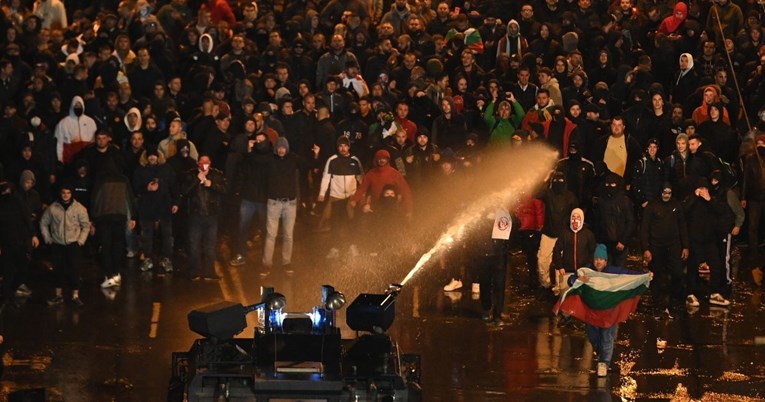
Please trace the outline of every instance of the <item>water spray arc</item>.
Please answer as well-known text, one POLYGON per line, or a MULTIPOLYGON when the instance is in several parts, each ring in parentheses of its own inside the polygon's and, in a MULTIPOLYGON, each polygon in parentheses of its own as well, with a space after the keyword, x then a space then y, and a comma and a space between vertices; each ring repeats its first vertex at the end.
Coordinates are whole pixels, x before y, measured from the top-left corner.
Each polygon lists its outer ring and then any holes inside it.
POLYGON ((488 169, 485 175, 493 184, 492 191, 479 192, 479 197, 454 219, 432 248, 423 255, 400 283, 401 287, 406 285, 416 274, 425 265, 437 254, 444 251, 451 244, 462 241, 472 230, 487 212, 502 206, 511 208, 521 201, 524 196, 535 190, 543 181, 558 158, 557 152, 540 145, 528 145, 509 151, 493 155, 490 161, 483 166, 488 169), (507 181, 506 176, 515 172, 524 172, 513 178, 507 181))

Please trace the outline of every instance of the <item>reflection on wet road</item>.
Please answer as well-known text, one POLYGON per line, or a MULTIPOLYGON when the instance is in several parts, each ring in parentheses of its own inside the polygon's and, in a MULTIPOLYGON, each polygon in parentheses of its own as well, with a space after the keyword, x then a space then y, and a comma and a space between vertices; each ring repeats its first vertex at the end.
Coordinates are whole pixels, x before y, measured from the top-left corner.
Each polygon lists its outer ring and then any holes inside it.
MULTIPOLYGON (((765 335, 765 305, 761 302, 762 290, 747 284, 737 285, 730 309, 703 307, 695 311, 676 309, 673 320, 657 320, 642 306, 635 316, 619 328, 613 370, 605 380, 595 377, 593 351, 581 326, 575 323, 564 326, 551 313, 551 303, 537 299, 523 287, 527 271, 518 257, 512 258, 503 326, 487 325, 480 320, 480 304, 471 292, 469 271, 462 290, 445 293, 441 289, 447 274, 432 265, 408 282, 397 302, 397 319, 390 331, 404 352, 421 353, 423 365, 422 382, 426 401, 564 401, 659 400, 746 401, 765 400, 765 346, 755 344, 755 337, 765 335)), ((3 358, 6 367, 0 401, 18 389, 45 388, 50 401, 163 401, 170 374, 171 351, 187 351, 196 336, 187 328, 186 315, 189 311, 224 299, 248 305, 258 300, 260 285, 273 286, 288 299, 286 311, 307 311, 320 300, 320 284, 332 284, 351 300, 360 292, 381 292, 387 284, 401 279, 420 255, 406 254, 394 265, 367 250, 360 257, 327 261, 305 252, 297 257, 293 276, 275 270, 264 276, 252 263, 235 269, 218 263, 219 282, 191 282, 183 264, 177 264, 180 272, 161 277, 140 273, 134 264, 127 271, 121 290, 102 293, 95 278, 83 284, 82 297, 86 304, 82 309, 69 304, 51 308, 44 303, 52 291, 44 271, 34 271, 34 294, 19 307, 7 309, 2 316, 6 340, 3 358)), ((244 336, 250 336, 257 320, 251 313, 244 336)), ((345 326, 342 310, 339 317, 345 338, 356 335, 345 326)), ((85 271, 86 278, 99 277, 91 264, 85 271)))

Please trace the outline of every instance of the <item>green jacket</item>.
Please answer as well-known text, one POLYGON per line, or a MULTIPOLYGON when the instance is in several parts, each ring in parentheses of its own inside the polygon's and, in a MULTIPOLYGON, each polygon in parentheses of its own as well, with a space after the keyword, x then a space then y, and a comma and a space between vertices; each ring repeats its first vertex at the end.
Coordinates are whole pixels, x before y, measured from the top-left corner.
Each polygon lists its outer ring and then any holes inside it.
POLYGON ((513 108, 513 112, 508 119, 500 119, 494 114, 495 108, 495 102, 490 102, 487 107, 484 115, 484 119, 490 130, 490 143, 494 144, 509 143, 518 126, 519 127, 525 115, 525 113, 520 103, 516 101, 511 102, 513 108))

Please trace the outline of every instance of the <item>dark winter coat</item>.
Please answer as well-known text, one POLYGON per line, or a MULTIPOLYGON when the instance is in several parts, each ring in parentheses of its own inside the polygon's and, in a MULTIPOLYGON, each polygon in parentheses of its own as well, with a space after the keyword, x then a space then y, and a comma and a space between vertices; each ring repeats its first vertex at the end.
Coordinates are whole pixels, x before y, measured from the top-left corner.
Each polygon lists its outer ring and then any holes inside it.
MULTIPOLYGON (((642 157, 642 149, 637 141, 634 137, 624 134, 626 135, 625 142, 627 149, 627 157, 626 166, 623 179, 625 184, 632 184, 632 171, 631 167, 635 166, 635 163, 642 157)), ((603 160, 608 143, 610 134, 607 134, 598 139, 597 144, 594 146, 593 163, 603 160)))
POLYGON ((269 199, 296 199, 299 195, 299 171, 301 168, 301 159, 294 153, 288 152, 284 157, 280 157, 276 154, 274 154, 268 166, 267 183, 267 194, 269 199))
POLYGON ((693 179, 698 178, 704 178, 709 179, 712 171, 720 169, 720 164, 716 155, 706 150, 708 149, 703 143, 702 145, 695 154, 690 155, 688 163, 688 176, 693 179))
POLYGON ((699 134, 703 137, 708 148, 717 156, 729 163, 732 163, 738 159, 739 142, 736 134, 730 126, 726 124, 720 118, 716 123, 710 119, 703 122, 699 125, 698 130, 699 134))
POLYGON ((437 145, 442 149, 450 148, 455 150, 463 146, 467 137, 467 132, 465 119, 463 115, 452 112, 450 118, 446 118, 443 114, 437 117, 433 122, 431 134, 432 142, 437 145))
POLYGON ((714 242, 717 238, 717 231, 713 223, 717 215, 724 211, 719 210, 720 204, 713 202, 715 200, 707 201, 698 196, 691 195, 687 200, 684 207, 688 226, 689 239, 691 243, 709 243, 714 242))
POLYGON ((633 181, 632 185, 633 199, 639 206, 648 201, 660 200, 663 184, 665 179, 664 164, 660 158, 652 159, 649 157, 643 156, 633 168, 633 181))
POLYGON ((660 200, 654 201, 650 201, 643 211, 640 234, 642 249, 648 250, 654 247, 667 247, 675 245, 679 245, 683 248, 688 248, 688 231, 684 211, 680 202, 672 199, 667 202, 660 200))
POLYGON ((177 205, 175 200, 177 191, 175 173, 171 167, 165 164, 152 165, 148 164, 147 165, 138 167, 134 173, 133 184, 134 193, 138 199, 138 219, 145 221, 155 221, 164 218, 169 218, 172 214, 172 205, 177 205), (154 181, 158 182, 159 186, 157 191, 148 191, 147 186, 154 181))
POLYGON ((618 242, 627 245, 635 229, 634 205, 626 194, 623 189, 619 189, 611 197, 607 194, 599 198, 597 205, 595 207, 596 214, 598 215, 596 233, 599 242, 607 242, 611 243, 618 242))
POLYGON ((592 162, 587 159, 579 157, 579 153, 564 158, 558 161, 555 170, 561 172, 566 175, 566 179, 567 187, 577 198, 579 205, 589 205, 592 194, 592 183, 594 175, 594 166, 592 162))
POLYGON ((568 230, 571 211, 578 206, 576 197, 570 190, 565 190, 558 192, 550 189, 543 192, 538 198, 544 203, 544 226, 541 232, 550 238, 557 238, 564 232, 568 230))
POLYGON ((593 262, 593 257, 597 244, 594 233, 586 225, 576 233, 568 228, 558 237, 553 252, 553 268, 558 269, 563 268, 568 272, 573 273, 580 267, 591 266, 593 262))
POLYGON ((31 250, 31 239, 34 232, 30 215, 20 200, 15 197, 11 194, 0 195, 0 251, 9 248, 23 248, 26 250, 31 250))
POLYGON ((109 174, 102 177, 96 182, 91 199, 90 208, 90 217, 93 222, 106 221, 126 221, 129 219, 134 220, 136 216, 135 198, 127 177, 117 174, 109 174))
POLYGON ((209 216, 216 216, 221 210, 223 195, 226 194, 228 186, 222 171, 211 167, 206 179, 211 181, 211 187, 204 186, 197 177, 199 172, 198 167, 186 172, 181 194, 187 200, 190 214, 192 215, 192 220, 194 215, 209 216))
POLYGON ((267 199, 267 188, 268 168, 273 158, 273 154, 272 147, 269 141, 265 141, 255 146, 261 145, 259 148, 255 148, 249 153, 245 155, 238 165, 234 176, 233 187, 234 192, 240 195, 243 200, 260 203, 266 203, 267 199))

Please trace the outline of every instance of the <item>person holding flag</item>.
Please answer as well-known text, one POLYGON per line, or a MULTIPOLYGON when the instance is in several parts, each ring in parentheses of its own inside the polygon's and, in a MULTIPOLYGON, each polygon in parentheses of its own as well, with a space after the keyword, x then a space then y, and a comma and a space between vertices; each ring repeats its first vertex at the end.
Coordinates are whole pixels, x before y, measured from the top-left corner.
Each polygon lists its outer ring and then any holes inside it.
POLYGON ((554 308, 555 313, 561 312, 585 322, 588 338, 597 354, 597 377, 606 377, 611 364, 618 323, 623 322, 636 310, 641 294, 646 291, 653 276, 652 272, 640 272, 608 264, 608 253, 605 244, 597 244, 593 258, 593 268, 579 268, 576 275, 570 275, 568 279, 569 289, 564 293, 554 308))

